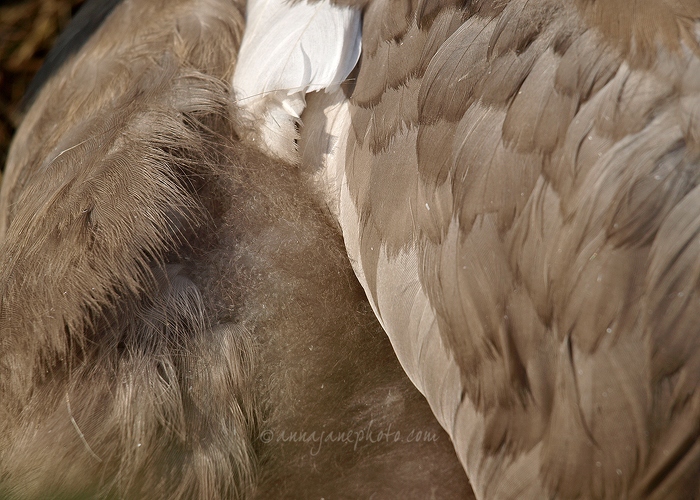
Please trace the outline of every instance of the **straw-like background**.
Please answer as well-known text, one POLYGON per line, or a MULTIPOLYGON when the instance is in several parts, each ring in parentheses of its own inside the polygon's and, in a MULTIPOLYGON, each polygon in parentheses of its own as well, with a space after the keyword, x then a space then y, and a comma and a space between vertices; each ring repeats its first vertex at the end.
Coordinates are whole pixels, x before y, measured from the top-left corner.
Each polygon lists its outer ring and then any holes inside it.
POLYGON ((9 2, 0 0, 0 168, 4 168, 7 153, 12 136, 20 118, 19 104, 27 86, 38 69, 58 34, 67 24, 83 0, 16 0, 9 2))

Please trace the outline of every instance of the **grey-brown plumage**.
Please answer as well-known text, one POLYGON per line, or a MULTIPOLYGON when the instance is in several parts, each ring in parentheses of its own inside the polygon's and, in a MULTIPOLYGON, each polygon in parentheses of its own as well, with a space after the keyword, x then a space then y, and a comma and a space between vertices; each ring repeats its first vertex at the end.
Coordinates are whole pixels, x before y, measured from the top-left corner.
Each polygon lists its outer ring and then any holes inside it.
POLYGON ((123 1, 84 47, 46 83, 27 115, 11 148, 0 203, 0 496, 41 499, 53 495, 119 498, 429 498, 457 498, 471 495, 470 487, 446 434, 399 366, 352 273, 337 230, 302 171, 265 157, 239 141, 229 85, 243 28, 243 4, 216 0, 123 1))
MULTIPOLYGON (((300 167, 313 173, 343 232, 345 250, 405 372, 424 395, 449 437, 478 498, 691 498, 700 495, 700 338, 698 331, 698 188, 700 92, 699 5, 693 1, 374 1, 345 2, 363 10, 363 49, 360 65, 343 92, 309 96, 298 146, 300 167)), ((359 454, 345 446, 310 454, 307 443, 255 440, 262 432, 400 421, 405 429, 436 425, 391 359, 393 354, 376 334, 325 213, 317 208, 305 174, 254 152, 255 144, 240 144, 228 87, 242 30, 241 8, 213 1, 159 4, 124 3, 82 52, 50 82, 27 117, 14 146, 2 194, 1 307, 3 421, 12 423, 0 437, 0 476, 6 489, 38 492, 62 486, 136 496, 312 496, 462 497, 470 493, 449 446, 372 447, 359 454), (65 455, 46 455, 45 448, 66 449, 65 455), (84 92, 74 82, 89 82, 94 91, 84 92), (138 36, 124 37, 124 26, 133 27, 138 36)))
POLYGON ((372 1, 365 9, 361 65, 351 99, 347 149, 339 154, 342 176, 328 191, 337 194, 340 220, 351 259, 407 373, 425 395, 450 436, 479 498, 692 498, 700 495, 700 348, 698 288, 698 202, 700 79, 700 4, 694 1, 573 2, 510 0, 455 3, 414 2, 399 10, 389 1, 372 1))

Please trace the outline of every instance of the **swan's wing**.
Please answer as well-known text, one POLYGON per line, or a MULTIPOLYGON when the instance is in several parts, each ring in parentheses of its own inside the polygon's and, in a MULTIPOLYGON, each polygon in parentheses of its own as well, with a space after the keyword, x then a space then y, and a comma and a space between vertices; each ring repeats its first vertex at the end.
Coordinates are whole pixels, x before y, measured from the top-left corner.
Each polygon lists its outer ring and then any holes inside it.
MULTIPOLYGON (((693 1, 624 3, 529 1, 504 2, 370 2, 364 10, 361 65, 346 117, 330 114, 324 124, 325 135, 311 130, 299 146, 310 154, 306 161, 323 171, 322 147, 337 153, 326 163, 329 198, 333 199, 353 264, 407 374, 424 394, 450 436, 479 498, 617 498, 621 496, 667 498, 697 496, 700 465, 700 297, 697 289, 700 276, 700 121, 699 4, 693 1)), ((337 110, 344 97, 318 105, 337 110)))

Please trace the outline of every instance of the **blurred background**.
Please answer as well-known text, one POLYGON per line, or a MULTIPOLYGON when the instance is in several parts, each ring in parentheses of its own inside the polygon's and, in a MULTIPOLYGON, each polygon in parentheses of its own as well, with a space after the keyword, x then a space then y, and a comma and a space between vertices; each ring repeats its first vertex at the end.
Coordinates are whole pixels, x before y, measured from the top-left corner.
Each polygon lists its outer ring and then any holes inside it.
POLYGON ((57 36, 65 27, 84 0, 0 0, 0 168, 4 169, 8 149, 15 129, 21 117, 20 103, 25 90, 34 75, 38 70, 57 36))

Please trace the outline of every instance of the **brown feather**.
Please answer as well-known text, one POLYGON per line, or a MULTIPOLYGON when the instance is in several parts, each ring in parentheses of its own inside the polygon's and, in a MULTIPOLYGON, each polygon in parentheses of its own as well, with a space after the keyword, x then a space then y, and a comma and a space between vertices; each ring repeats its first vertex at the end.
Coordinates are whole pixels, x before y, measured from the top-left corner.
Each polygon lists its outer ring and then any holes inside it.
POLYGON ((587 22, 605 37, 606 41, 625 54, 633 64, 647 67, 654 64, 657 47, 661 46, 666 51, 672 53, 678 51, 683 43, 690 43, 694 51, 699 48, 696 36, 693 32, 695 23, 700 15, 700 6, 692 0, 675 0, 659 2, 652 0, 634 0, 630 2, 622 0, 603 2, 588 0, 578 0, 576 5, 581 11, 587 22))
POLYGON ((455 133, 456 140, 453 150, 455 166, 453 173, 457 182, 453 183, 454 206, 460 222, 460 227, 468 228, 479 214, 497 213, 499 227, 504 230, 510 227, 513 220, 523 208, 540 173, 542 159, 536 154, 521 154, 504 144, 500 135, 508 116, 502 111, 474 104, 464 115, 455 133))

